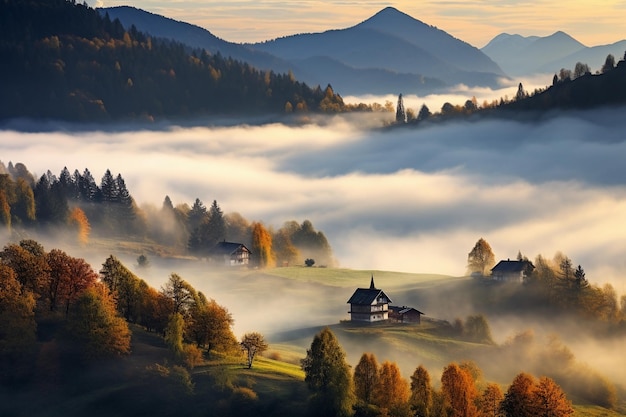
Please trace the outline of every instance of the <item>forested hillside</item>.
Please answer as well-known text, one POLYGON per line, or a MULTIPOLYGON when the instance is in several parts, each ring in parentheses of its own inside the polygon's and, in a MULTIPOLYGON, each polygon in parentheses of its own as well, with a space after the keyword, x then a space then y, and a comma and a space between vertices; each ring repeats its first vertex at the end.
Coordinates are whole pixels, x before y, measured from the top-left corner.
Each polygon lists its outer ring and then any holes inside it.
POLYGON ((245 244, 252 252, 251 265, 258 267, 291 264, 304 264, 305 259, 314 259, 317 265, 332 266, 335 262, 330 245, 322 231, 317 231, 308 219, 301 223, 287 219, 280 229, 273 229, 259 220, 251 222, 237 212, 224 213, 215 199, 208 209, 199 197, 191 205, 184 203, 174 205, 167 195, 160 208, 138 204, 132 196, 121 174, 113 175, 108 169, 98 184, 88 168, 81 173, 77 169, 72 173, 65 167, 57 177, 49 171, 36 180, 23 163, 10 163, 6 167, 0 160, 0 224, 8 231, 18 235, 23 232, 39 232, 53 230, 57 233, 67 233, 75 243, 86 244, 97 238, 114 238, 119 241, 147 242, 153 247, 155 256, 193 256, 204 259, 218 242, 225 240, 245 244))
MULTIPOLYGON (((280 113, 299 110, 319 111, 322 100, 328 101, 329 91, 310 87, 295 80, 292 75, 260 71, 244 63, 200 50, 191 51, 182 44, 151 38, 131 27, 125 29, 118 20, 102 17, 91 7, 64 0, 3 0, 0 7, 0 119, 24 117, 84 121, 104 121, 137 118, 150 119, 223 114, 234 115, 280 113)), ((342 103, 342 99, 331 91, 329 100, 342 103)))

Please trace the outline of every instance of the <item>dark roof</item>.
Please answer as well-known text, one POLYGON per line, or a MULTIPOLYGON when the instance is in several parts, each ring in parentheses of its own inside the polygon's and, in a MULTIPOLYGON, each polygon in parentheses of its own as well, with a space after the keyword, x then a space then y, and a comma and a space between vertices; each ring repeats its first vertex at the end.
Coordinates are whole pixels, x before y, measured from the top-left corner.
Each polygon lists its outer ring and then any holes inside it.
POLYGON ((398 314, 405 314, 409 312, 410 311, 414 311, 418 313, 423 315, 424 313, 412 307, 402 306, 389 306, 389 309, 398 314))
POLYGON ((384 295, 391 303, 391 299, 381 290, 375 288, 374 280, 372 275, 370 286, 369 288, 358 288, 347 302, 347 303, 351 304, 364 305, 370 305, 378 298, 380 294, 384 295))
POLYGON ((496 266, 491 269, 492 273, 494 272, 503 273, 519 273, 525 270, 529 266, 534 269, 534 267, 531 262, 524 260, 520 261, 516 260, 513 261, 509 260, 501 260, 496 266))
POLYGON ((222 241, 217 244, 210 252, 211 254, 218 255, 230 255, 234 253, 241 248, 246 249, 244 250, 250 252, 250 250, 244 245, 240 243, 222 241))

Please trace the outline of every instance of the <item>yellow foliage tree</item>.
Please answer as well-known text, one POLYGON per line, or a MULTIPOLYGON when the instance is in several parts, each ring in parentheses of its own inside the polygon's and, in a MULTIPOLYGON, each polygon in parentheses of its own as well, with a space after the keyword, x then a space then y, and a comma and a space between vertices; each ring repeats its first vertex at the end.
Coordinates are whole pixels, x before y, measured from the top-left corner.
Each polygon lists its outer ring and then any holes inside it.
POLYGON ((452 363, 445 368, 441 377, 441 389, 446 401, 450 406, 452 417, 473 417, 478 416, 478 410, 475 404, 477 396, 477 390, 473 379, 469 372, 455 363, 452 363))
POLYGON ((88 358, 124 355, 130 353, 130 331, 125 320, 118 316, 114 299, 104 284, 97 284, 83 292, 76 302, 69 317, 69 326, 70 332, 81 345, 83 354, 88 358))
POLYGON ((399 368, 395 362, 385 361, 380 368, 378 383, 373 394, 374 404, 381 408, 389 410, 400 407, 404 405, 408 405, 408 401, 410 396, 410 390, 408 382, 402 376, 399 368))
POLYGON ((78 239, 81 244, 85 244, 88 243, 91 227, 87 217, 83 210, 78 207, 76 207, 71 210, 69 218, 70 225, 76 227, 78 239))
POLYGON ((272 247, 272 237, 268 230, 259 222, 254 222, 252 225, 252 251, 253 255, 256 260, 256 263, 259 268, 269 268, 275 266, 275 258, 272 247))

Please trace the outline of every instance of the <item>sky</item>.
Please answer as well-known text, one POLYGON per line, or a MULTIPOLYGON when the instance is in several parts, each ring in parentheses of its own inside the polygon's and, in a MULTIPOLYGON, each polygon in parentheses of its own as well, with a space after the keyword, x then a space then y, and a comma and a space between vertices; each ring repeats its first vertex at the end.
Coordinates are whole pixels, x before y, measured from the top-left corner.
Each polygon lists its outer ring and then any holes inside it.
POLYGON ((219 37, 232 42, 257 42, 294 34, 345 28, 353 26, 370 17, 385 7, 392 6, 427 24, 435 26, 476 47, 481 48, 497 35, 504 32, 511 34, 546 36, 560 30, 569 34, 587 46, 610 44, 624 39, 624 25, 623 18, 626 14, 626 0, 501 0, 497 1, 481 0, 413 0, 391 1, 368 0, 364 1, 342 0, 289 0, 285 1, 269 0, 234 0, 230 1, 200 0, 88 0, 88 4, 94 7, 108 7, 128 5, 203 27, 219 37))

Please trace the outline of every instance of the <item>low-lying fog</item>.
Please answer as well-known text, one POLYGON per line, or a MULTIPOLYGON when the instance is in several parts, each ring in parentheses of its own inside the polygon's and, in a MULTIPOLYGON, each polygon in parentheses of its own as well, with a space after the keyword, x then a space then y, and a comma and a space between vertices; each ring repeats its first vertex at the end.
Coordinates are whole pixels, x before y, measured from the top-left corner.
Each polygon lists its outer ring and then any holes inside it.
POLYGON ((585 269, 590 282, 613 282, 619 293, 626 292, 624 241, 626 218, 626 143, 623 128, 624 109, 572 113, 534 124, 512 121, 455 122, 416 129, 368 130, 362 117, 350 118, 337 117, 298 127, 276 124, 257 126, 202 127, 108 132, 100 130, 27 133, 9 130, 0 131, 0 155, 2 162, 23 162, 37 177, 49 170, 57 176, 64 166, 81 171, 88 167, 98 183, 107 168, 123 176, 130 191, 138 203, 160 206, 167 194, 175 204, 189 203, 199 198, 208 206, 214 198, 225 212, 239 212, 250 221, 261 220, 268 226, 280 227, 285 220, 309 220, 328 237, 340 266, 358 269, 377 269, 463 275, 468 252, 481 236, 491 244, 497 259, 514 258, 519 251, 533 259, 538 253, 550 258, 560 250, 585 269))
MULTIPOLYGON (((497 259, 515 258, 519 250, 532 259, 539 253, 550 259, 559 250, 584 267, 590 283, 612 283, 619 295, 626 293, 625 229, 626 219, 626 138, 623 120, 626 108, 563 114, 534 123, 502 120, 472 122, 460 121, 418 128, 380 129, 382 122, 371 115, 314 119, 300 126, 282 124, 213 126, 107 130, 98 128, 71 129, 30 126, 24 131, 0 130, 0 160, 24 163, 37 178, 48 170, 57 176, 63 167, 81 172, 87 167, 98 181, 107 169, 121 174, 137 203, 160 206, 168 194, 175 205, 201 199, 207 206, 215 199, 225 212, 238 212, 251 221, 263 221, 267 226, 280 227, 285 220, 309 220, 328 237, 340 266, 348 268, 464 275, 468 251, 481 236, 491 244, 497 259)), ((345 293, 309 283, 288 285, 276 278, 265 280, 256 293, 226 277, 220 282, 208 282, 197 269, 181 264, 162 265, 155 260, 153 269, 138 274, 158 289, 174 271, 233 312, 237 336, 248 330, 267 331, 336 323, 348 316, 345 302, 354 289, 347 287, 345 293), (315 309, 321 296, 337 302, 319 313, 291 314, 293 307, 315 309)), ((574 349, 579 358, 603 370, 611 368, 597 359, 611 356, 612 348, 604 346, 602 355, 586 354, 592 342, 583 340, 574 349)), ((527 325, 493 321, 498 344, 527 325)), ((109 254, 104 252, 93 264, 96 271, 109 254)), ((462 317, 469 312, 464 308, 443 318, 462 317)), ((369 276, 365 276, 363 285, 369 285, 369 276)), ((46 242, 48 251, 56 245, 46 242)), ((350 352, 355 359, 362 352, 350 352)))

